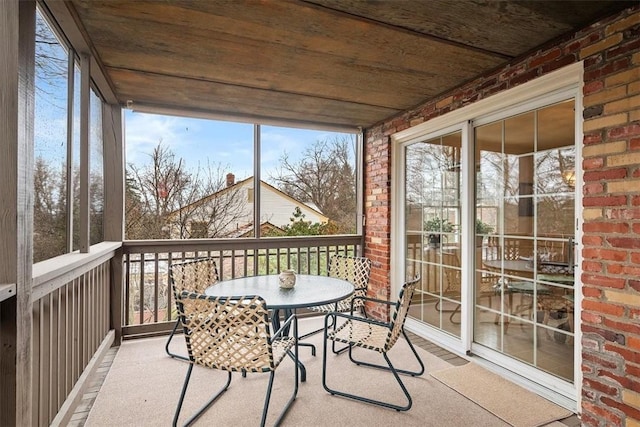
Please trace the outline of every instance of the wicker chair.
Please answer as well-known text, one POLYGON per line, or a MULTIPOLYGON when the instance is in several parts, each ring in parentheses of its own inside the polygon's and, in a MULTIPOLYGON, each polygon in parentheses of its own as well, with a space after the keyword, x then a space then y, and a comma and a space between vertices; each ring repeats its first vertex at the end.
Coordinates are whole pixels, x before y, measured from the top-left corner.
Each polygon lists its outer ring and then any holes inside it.
MULTIPOLYGON (((213 258, 208 257, 187 261, 172 263, 169 269, 169 274, 172 292, 174 298, 176 303, 181 292, 186 291, 204 294, 206 288, 217 282, 219 278, 216 264, 213 258)), ((185 360, 190 360, 186 357, 169 351, 169 346, 178 327, 181 326, 180 319, 178 318, 169 337, 165 346, 165 350, 168 355, 174 358, 185 360)))
MULTIPOLYGON (((354 285, 354 294, 350 297, 335 303, 311 307, 309 308, 313 311, 326 314, 332 312, 351 312, 353 302, 353 308, 359 309, 362 313, 366 317, 364 300, 354 297, 364 297, 366 296, 371 270, 371 260, 365 257, 354 257, 339 255, 335 255, 331 257, 328 269, 328 275, 331 277, 340 278, 348 281, 354 285)), ((299 338, 302 339, 323 331, 325 328, 321 328, 305 334, 299 338)), ((343 350, 336 351, 334 346, 334 352, 336 353, 343 350)))
POLYGON ((411 396, 400 378, 399 373, 415 376, 421 376, 425 371, 424 365, 404 329, 404 324, 411 302, 412 297, 420 278, 417 277, 403 285, 396 303, 387 301, 364 297, 354 297, 354 307, 356 298, 380 304, 385 304, 393 307, 390 323, 364 318, 350 314, 334 312, 328 313, 325 317, 324 350, 323 359, 323 387, 331 394, 401 411, 410 410, 412 403, 411 396), (407 404, 403 406, 348 393, 331 388, 327 384, 326 378, 327 368, 327 344, 329 340, 347 344, 349 351, 349 359, 356 364, 391 371, 407 400, 407 404), (414 371, 396 369, 388 358, 387 353, 397 341, 401 334, 403 335, 420 366, 420 370, 414 371), (353 347, 380 352, 388 366, 369 363, 353 358, 353 347), (330 325, 335 325, 337 318, 342 318, 346 321, 334 329, 330 329, 330 325))
MULTIPOLYGON (((177 425, 192 371, 195 365, 227 371, 229 375, 224 386, 184 424, 191 425, 229 387, 233 372, 270 373, 266 395, 262 413, 261 426, 265 425, 276 369, 288 354, 297 363, 298 347, 295 337, 297 332, 297 320, 294 314, 287 318, 278 331, 270 333, 270 318, 264 299, 258 296, 216 297, 183 291, 176 300, 183 329, 190 362, 173 421, 173 426, 177 425), (293 335, 289 336, 284 332, 293 327, 293 335)), ((293 393, 274 424, 279 425, 296 397, 298 388, 298 369, 293 368, 295 383, 293 393)))

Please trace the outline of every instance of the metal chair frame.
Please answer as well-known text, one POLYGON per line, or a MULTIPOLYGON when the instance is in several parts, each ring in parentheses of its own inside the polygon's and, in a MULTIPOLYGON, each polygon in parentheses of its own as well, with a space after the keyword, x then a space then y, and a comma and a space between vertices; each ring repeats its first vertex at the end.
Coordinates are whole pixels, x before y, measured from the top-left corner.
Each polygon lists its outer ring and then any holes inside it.
MULTIPOLYGON (((172 425, 177 426, 193 368, 196 364, 207 368, 225 370, 229 373, 225 384, 193 415, 185 422, 185 426, 191 425, 227 390, 231 382, 233 372, 270 373, 269 380, 262 412, 260 426, 265 427, 276 369, 287 355, 296 363, 298 359, 297 320, 295 313, 287 318, 276 332, 270 333, 270 318, 264 299, 258 296, 216 297, 183 291, 176 300, 182 323, 190 362, 181 392, 172 425), (293 335, 289 336, 286 332, 293 327, 293 335)), ((298 369, 293 368, 295 382, 292 394, 274 424, 279 425, 286 415, 297 395, 299 383, 298 369)))
MULTIPOLYGON (((189 291, 204 294, 206 288, 217 282, 219 279, 216 262, 213 257, 204 257, 191 260, 172 263, 169 268, 169 275, 171 288, 174 299, 177 303, 179 295, 182 291, 189 291)), ((181 323, 179 315, 170 334, 165 345, 165 351, 170 357, 182 360, 189 361, 188 357, 171 352, 169 348, 171 342, 181 323)))
MULTIPOLYGON (((328 271, 329 276, 343 279, 348 281, 354 285, 354 294, 350 297, 335 303, 311 307, 309 308, 313 311, 326 314, 333 312, 353 312, 354 307, 359 308, 363 316, 366 317, 364 301, 356 297, 366 297, 371 270, 371 260, 365 257, 354 257, 335 254, 330 261, 328 271), (355 300, 355 307, 353 302, 355 300)), ((300 340, 323 331, 326 328, 320 328, 300 336, 300 340)), ((346 351, 347 347, 336 350, 334 341, 332 347, 332 351, 336 354, 346 351)))
POLYGON ((322 380, 323 386, 330 394, 401 411, 409 410, 412 405, 412 398, 398 374, 406 374, 412 376, 421 376, 426 368, 404 329, 404 324, 414 291, 420 278, 417 277, 405 284, 400 291, 398 300, 395 302, 365 297, 356 297, 353 301, 357 299, 390 306, 394 306, 390 323, 339 312, 328 313, 325 317, 325 324, 322 380), (347 344, 350 361, 357 365, 390 371, 393 375, 406 398, 407 404, 403 406, 341 391, 329 387, 326 380, 327 364, 327 340, 337 341, 347 344), (414 371, 395 368, 386 353, 393 347, 400 335, 404 337, 421 368, 414 371), (381 353, 386 362, 386 365, 368 363, 354 358, 353 353, 354 346, 381 353), (336 328, 330 326, 335 325, 338 318, 342 318, 346 321, 336 328), (359 327, 367 330, 364 334, 358 334, 359 327))

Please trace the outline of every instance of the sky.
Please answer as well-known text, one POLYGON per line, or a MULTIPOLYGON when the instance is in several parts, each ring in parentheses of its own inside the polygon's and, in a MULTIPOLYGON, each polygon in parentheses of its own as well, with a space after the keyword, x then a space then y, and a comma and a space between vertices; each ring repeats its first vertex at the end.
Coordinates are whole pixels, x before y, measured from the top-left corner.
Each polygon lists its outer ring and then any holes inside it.
MULTIPOLYGON (((205 167, 208 162, 215 165, 220 165, 236 176, 237 181, 253 175, 253 124, 248 124, 142 113, 125 110, 125 127, 126 161, 138 165, 142 165, 150 161, 149 155, 160 141, 174 152, 176 156, 184 159, 187 168, 196 168, 200 165, 205 167)), ((261 126, 261 178, 267 182, 270 172, 275 170, 282 156, 286 152, 292 160, 299 159, 305 148, 320 140, 332 139, 339 134, 325 131, 269 126, 261 126)))

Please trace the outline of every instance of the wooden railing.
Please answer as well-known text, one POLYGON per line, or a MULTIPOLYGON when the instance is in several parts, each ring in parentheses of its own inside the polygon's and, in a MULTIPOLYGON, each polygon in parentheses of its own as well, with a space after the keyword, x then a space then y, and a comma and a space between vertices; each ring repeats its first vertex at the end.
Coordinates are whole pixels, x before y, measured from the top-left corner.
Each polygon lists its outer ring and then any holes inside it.
POLYGON ((169 285, 168 271, 172 262, 204 257, 214 257, 221 280, 257 275, 274 274, 284 269, 292 269, 301 274, 326 274, 329 259, 334 254, 360 254, 363 237, 354 235, 344 236, 335 236, 246 239, 176 240, 154 241, 128 241, 123 244, 124 305, 122 334, 124 338, 162 333, 170 330, 176 317, 175 310, 169 285))
POLYGON ((110 293, 112 284, 111 263, 120 244, 105 242, 92 247, 89 254, 67 254, 34 265, 33 302, 32 392, 33 404, 32 425, 62 425, 67 423, 71 415, 67 409, 76 405, 86 387, 83 379, 88 377, 99 354, 113 342, 113 334, 110 330, 111 303, 110 293))

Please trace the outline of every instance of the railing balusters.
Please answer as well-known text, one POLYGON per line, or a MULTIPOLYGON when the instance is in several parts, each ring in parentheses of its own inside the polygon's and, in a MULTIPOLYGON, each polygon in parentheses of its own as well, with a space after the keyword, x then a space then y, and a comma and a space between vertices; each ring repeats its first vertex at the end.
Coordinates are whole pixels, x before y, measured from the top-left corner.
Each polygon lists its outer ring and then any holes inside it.
POLYGON ((46 426, 51 424, 95 352, 101 344, 108 332, 110 309, 109 289, 110 285, 109 259, 79 273, 67 282, 58 285, 48 293, 38 297, 33 303, 33 346, 32 350, 33 382, 32 392, 33 406, 32 419, 34 425, 46 426))
POLYGON ((123 247, 125 301, 123 335, 133 334, 157 333, 171 328, 173 301, 168 275, 169 267, 173 261, 184 261, 206 256, 216 259, 220 280, 255 275, 276 274, 284 269, 293 269, 302 274, 327 274, 328 259, 335 253, 357 253, 363 241, 360 236, 302 236, 290 239, 273 238, 194 241, 154 241, 124 242, 123 247))

